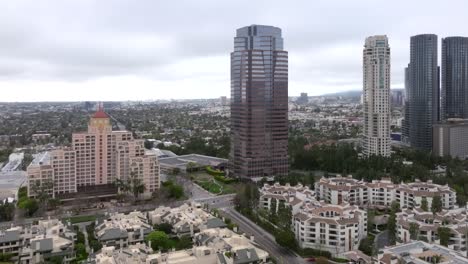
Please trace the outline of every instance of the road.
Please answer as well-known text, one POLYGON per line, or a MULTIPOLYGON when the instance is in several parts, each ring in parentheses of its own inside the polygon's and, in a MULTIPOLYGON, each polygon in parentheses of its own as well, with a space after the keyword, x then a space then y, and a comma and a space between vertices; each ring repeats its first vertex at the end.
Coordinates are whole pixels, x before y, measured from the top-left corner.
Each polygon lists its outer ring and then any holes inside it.
POLYGON ((375 236, 375 241, 374 241, 376 249, 379 250, 385 247, 386 246, 390 245, 389 236, 389 232, 388 230, 384 230, 384 231, 380 233, 375 236))
POLYGON ((220 213, 225 216, 230 218, 233 222, 237 224, 242 231, 250 235, 254 235, 254 242, 258 244, 262 248, 268 252, 280 263, 289 264, 299 264, 305 263, 303 259, 290 250, 282 247, 277 244, 273 236, 250 220, 239 213, 230 207, 220 209, 220 213))

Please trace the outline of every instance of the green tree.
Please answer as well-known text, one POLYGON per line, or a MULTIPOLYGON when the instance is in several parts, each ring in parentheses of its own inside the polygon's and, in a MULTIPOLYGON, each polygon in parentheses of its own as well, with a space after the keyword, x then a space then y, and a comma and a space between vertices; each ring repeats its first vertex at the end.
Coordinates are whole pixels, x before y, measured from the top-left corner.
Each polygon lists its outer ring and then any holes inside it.
POLYGON ((167 234, 171 234, 173 229, 173 226, 169 223, 160 223, 162 224, 158 224, 154 225, 154 230, 159 231, 161 231, 167 234))
POLYGON ((368 210, 367 225, 369 231, 373 231, 374 230, 374 226, 375 212, 374 210, 368 210))
POLYGON ((176 246, 176 250, 181 250, 191 248, 193 244, 193 242, 190 236, 183 236, 177 241, 176 246))
POLYGON ((10 203, 7 201, 4 202, 0 201, 0 221, 10 221, 13 219, 15 210, 15 206, 14 203, 10 203))
POLYGON ((27 198, 29 199, 24 200, 20 203, 18 205, 19 208, 24 209, 26 213, 28 216, 32 216, 38 209, 39 207, 38 203, 36 199, 31 199, 27 198))
POLYGON ((157 251, 158 250, 166 251, 169 249, 170 245, 170 240, 167 234, 161 231, 154 231, 149 234, 148 235, 145 240, 149 243, 150 242, 151 242, 151 246, 153 250, 157 251))
POLYGON ((102 244, 97 240, 95 238, 93 239, 90 238, 89 241, 89 245, 93 250, 93 252, 97 252, 102 249, 102 244))
POLYGON ((169 187, 169 196, 176 199, 180 199, 184 195, 184 191, 182 186, 176 184, 169 187))
POLYGON ((421 209, 424 211, 428 211, 428 203, 426 197, 422 197, 421 204, 421 209))
POLYGON ((437 230, 438 235, 440 240, 440 244, 444 246, 448 246, 448 241, 449 243, 451 233, 449 228, 445 227, 439 227, 437 230))
POLYGON ((359 247, 359 251, 360 250, 367 255, 372 256, 374 255, 374 242, 373 237, 369 236, 360 241, 359 247))
POLYGON ((138 199, 140 194, 144 193, 144 192, 146 188, 142 180, 137 178, 133 178, 132 181, 132 185, 131 187, 134 198, 134 199, 138 199))
POLYGON ((86 248, 84 244, 80 243, 77 243, 75 246, 76 256, 76 260, 79 261, 86 260, 88 256, 88 253, 86 252, 86 248))
POLYGON ((410 223, 409 229, 410 237, 413 240, 418 240, 419 230, 419 225, 416 223, 410 223))
POLYGON ((442 202, 441 197, 437 195, 433 197, 431 206, 431 210, 434 214, 442 211, 442 202))
POLYGON ((12 257, 13 257, 13 254, 9 253, 0 253, 0 261, 5 262, 10 262, 12 257))
POLYGON ((48 204, 50 209, 54 210, 55 209, 61 204, 61 201, 60 200, 56 198, 53 198, 49 200, 48 204))
POLYGON ((63 262, 63 257, 59 256, 52 256, 54 257, 50 257, 47 263, 54 264, 62 264, 63 262))
POLYGON ((387 228, 389 232, 389 240, 391 245, 393 245, 396 243, 397 233, 397 227, 396 214, 398 210, 398 205, 395 201, 394 203, 392 203, 391 209, 389 217, 387 224, 387 228))
POLYGON ((51 193, 53 188, 53 184, 52 180, 43 180, 41 183, 37 182, 31 186, 31 190, 38 202, 40 206, 43 206, 43 208, 48 208, 48 204, 50 200, 52 197, 51 193))
POLYGON ((277 230, 274 235, 275 237, 275 241, 281 246, 292 249, 296 249, 297 247, 297 242, 295 238, 295 234, 290 230, 288 229, 284 230, 278 229, 277 230))

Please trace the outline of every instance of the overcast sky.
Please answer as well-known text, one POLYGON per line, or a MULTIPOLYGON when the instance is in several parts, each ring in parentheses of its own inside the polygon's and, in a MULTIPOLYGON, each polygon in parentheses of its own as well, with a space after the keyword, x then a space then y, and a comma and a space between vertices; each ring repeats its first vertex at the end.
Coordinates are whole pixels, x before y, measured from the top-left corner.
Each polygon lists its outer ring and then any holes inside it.
POLYGON ((439 35, 439 50, 440 38, 455 35, 468 36, 468 1, 396 0, 379 1, 333 0, 276 1, 238 0, 187 1, 173 0, 40 0, 5 0, 0 2, 0 101, 121 100, 144 100, 178 98, 214 98, 230 94, 230 53, 233 48, 233 38, 237 28, 253 24, 273 25, 282 28, 285 48, 289 53, 289 96, 296 96, 302 91, 314 95, 362 88, 362 48, 366 36, 385 33, 389 38, 392 55, 392 88, 403 88, 403 69, 408 62, 410 36, 423 33, 434 33, 439 35))

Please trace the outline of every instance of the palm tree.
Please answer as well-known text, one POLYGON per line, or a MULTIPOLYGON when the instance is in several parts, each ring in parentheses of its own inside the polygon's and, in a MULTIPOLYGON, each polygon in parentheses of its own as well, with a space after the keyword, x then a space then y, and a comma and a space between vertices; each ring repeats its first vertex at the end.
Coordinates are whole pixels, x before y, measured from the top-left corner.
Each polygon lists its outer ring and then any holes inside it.
POLYGON ((139 194, 143 194, 146 189, 145 185, 144 184, 141 179, 135 179, 137 178, 133 179, 132 190, 134 197, 136 200, 139 196, 139 194))
POLYGON ((135 200, 138 199, 139 195, 140 194, 145 192, 146 188, 142 180, 138 178, 137 179, 137 175, 136 171, 131 171, 130 176, 129 180, 128 178, 129 184, 129 192, 130 190, 133 194, 135 200))

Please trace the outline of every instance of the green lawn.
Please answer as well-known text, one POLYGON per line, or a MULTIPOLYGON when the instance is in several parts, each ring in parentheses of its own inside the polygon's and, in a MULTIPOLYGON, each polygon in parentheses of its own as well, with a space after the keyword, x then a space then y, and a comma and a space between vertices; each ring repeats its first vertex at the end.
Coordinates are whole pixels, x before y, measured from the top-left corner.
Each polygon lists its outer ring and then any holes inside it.
POLYGON ((84 222, 89 222, 94 221, 96 220, 98 216, 96 215, 91 215, 87 216, 76 216, 68 218, 64 218, 69 221, 70 221, 71 224, 74 224, 84 222))
POLYGON ((214 177, 210 175, 206 172, 200 171, 196 172, 194 172, 189 174, 193 181, 209 192, 216 194, 224 194, 236 193, 237 186, 241 183, 232 183, 226 184, 215 180, 216 183, 213 183, 214 177), (220 186, 222 186, 222 192, 220 193, 220 186))
POLYGON ((196 181, 196 183, 206 190, 212 193, 216 194, 220 194, 221 192, 221 187, 219 184, 215 183, 212 181, 196 181))

